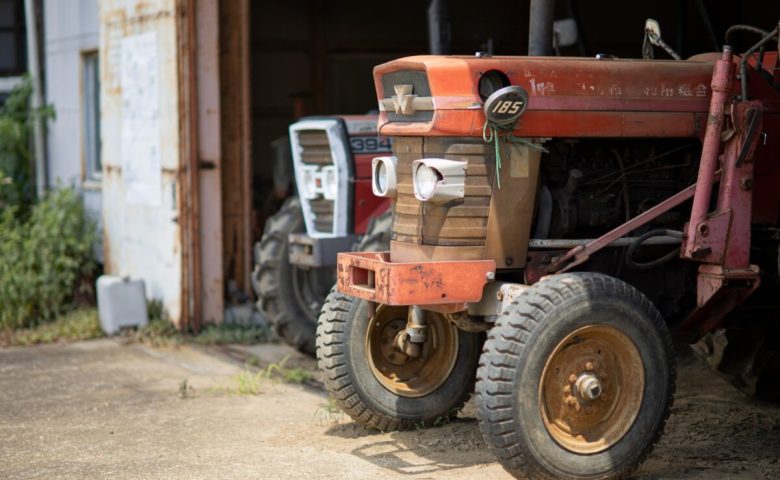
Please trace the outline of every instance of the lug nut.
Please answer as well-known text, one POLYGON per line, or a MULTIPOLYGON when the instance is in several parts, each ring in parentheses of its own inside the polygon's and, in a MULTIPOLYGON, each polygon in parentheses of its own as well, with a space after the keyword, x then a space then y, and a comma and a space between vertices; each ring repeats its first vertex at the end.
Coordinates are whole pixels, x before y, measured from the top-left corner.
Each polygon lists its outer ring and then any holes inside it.
POLYGON ((589 361, 588 361, 585 366, 585 369, 588 371, 592 371, 594 370, 594 366, 593 362, 589 361))
POLYGON ((577 379, 577 376, 575 374, 571 374, 569 377, 569 382, 573 384, 576 383, 577 379))

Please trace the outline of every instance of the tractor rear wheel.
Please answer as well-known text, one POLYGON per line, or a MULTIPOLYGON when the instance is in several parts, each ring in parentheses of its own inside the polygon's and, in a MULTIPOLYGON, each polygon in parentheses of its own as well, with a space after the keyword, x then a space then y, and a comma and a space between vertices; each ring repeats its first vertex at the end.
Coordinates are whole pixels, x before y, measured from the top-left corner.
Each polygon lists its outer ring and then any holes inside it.
POLYGON ((354 247, 353 251, 368 252, 381 252, 389 250, 390 241, 392 232, 392 221, 393 223, 392 209, 389 209, 383 213, 372 218, 364 235, 354 247))
POLYGON ((476 391, 480 427, 488 444, 508 471, 517 477, 538 479, 567 478, 586 479, 625 478, 645 459, 660 436, 671 407, 676 378, 673 348, 668 330, 659 312, 645 296, 626 283, 605 275, 589 273, 553 275, 532 286, 516 299, 489 333, 480 362, 476 391))
POLYGON ((482 335, 459 330, 441 315, 425 311, 428 327, 427 341, 422 346, 422 354, 417 357, 408 356, 393 346, 395 337, 406 327, 409 307, 378 306, 372 315, 368 302, 344 295, 334 289, 326 300, 321 314, 317 334, 317 355, 320 369, 324 372, 326 386, 330 394, 344 411, 358 423, 385 431, 432 425, 446 421, 460 410, 472 391, 482 335))
POLYGON ((317 319, 324 300, 335 279, 335 271, 332 267, 312 268, 304 268, 290 264, 288 234, 305 232, 305 228, 300 201, 297 197, 291 197, 286 201, 278 212, 267 220, 261 240, 254 248, 255 266, 252 278, 255 292, 258 298, 257 307, 268 319, 279 336, 292 346, 302 352, 313 356, 315 352, 315 336, 317 319))

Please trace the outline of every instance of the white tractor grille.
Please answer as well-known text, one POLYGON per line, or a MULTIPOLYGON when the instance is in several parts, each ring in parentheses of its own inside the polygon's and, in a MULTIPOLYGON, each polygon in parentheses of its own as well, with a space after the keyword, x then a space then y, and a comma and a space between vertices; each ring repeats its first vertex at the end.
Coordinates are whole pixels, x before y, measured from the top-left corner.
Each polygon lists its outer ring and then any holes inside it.
POLYGON ((349 181, 351 156, 343 123, 340 119, 305 119, 290 125, 290 136, 297 189, 302 205, 307 234, 315 238, 333 237, 346 235, 348 228, 349 181))
MULTIPOLYGON (((322 172, 323 167, 332 166, 333 162, 328 136, 326 130, 302 130, 297 132, 297 138, 300 148, 302 165, 314 172, 322 172)), ((325 199, 323 194, 319 193, 313 198, 302 198, 303 201, 308 203, 315 230, 320 233, 329 234, 333 232, 334 214, 334 200, 325 199)))

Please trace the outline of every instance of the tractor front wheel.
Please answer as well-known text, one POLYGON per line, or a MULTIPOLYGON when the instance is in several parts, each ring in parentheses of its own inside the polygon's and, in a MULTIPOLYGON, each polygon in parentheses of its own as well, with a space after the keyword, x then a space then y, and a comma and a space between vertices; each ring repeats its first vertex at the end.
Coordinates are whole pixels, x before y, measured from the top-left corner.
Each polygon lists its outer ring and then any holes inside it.
POLYGON ((539 479, 566 478, 586 479, 625 478, 645 459, 660 436, 670 411, 675 385, 674 353, 669 332, 659 312, 645 296, 624 282, 602 274, 578 273, 551 276, 532 286, 516 299, 489 333, 480 362, 476 392, 480 427, 487 442, 507 470, 517 477, 539 479))
POLYGON ((472 391, 481 342, 481 334, 460 331, 441 315, 425 311, 428 327, 427 338, 419 354, 412 356, 406 354, 394 346, 394 341, 406 327, 409 308, 380 305, 371 314, 368 302, 344 295, 334 289, 328 297, 321 313, 317 334, 317 357, 329 392, 343 410, 358 423, 384 431, 431 425, 447 420, 461 409, 472 391))

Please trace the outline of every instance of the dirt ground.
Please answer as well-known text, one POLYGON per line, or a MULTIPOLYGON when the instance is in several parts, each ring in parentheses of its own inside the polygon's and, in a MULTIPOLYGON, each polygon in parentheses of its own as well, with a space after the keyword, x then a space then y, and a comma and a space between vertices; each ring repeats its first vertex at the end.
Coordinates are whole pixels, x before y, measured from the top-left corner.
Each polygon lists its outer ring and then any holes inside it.
MULTIPOLYGON (((292 351, 276 345, 216 350, 187 347, 159 349, 140 345, 123 345, 113 339, 72 344, 0 349, 0 478, 192 478, 329 479, 335 478, 424 479, 510 478, 494 460, 481 439, 471 404, 457 422, 435 429, 397 433, 368 432, 341 415, 328 410, 326 394, 318 388, 263 381, 259 396, 226 395, 247 356, 258 356, 263 363, 278 362, 292 351), (184 379, 195 389, 182 399, 179 388, 184 379)), ((780 406, 750 401, 690 358, 682 362, 677 399, 664 437, 636 477, 643 479, 747 479, 780 478, 780 406)), ((313 361, 294 355, 291 362, 314 369, 313 361)))

